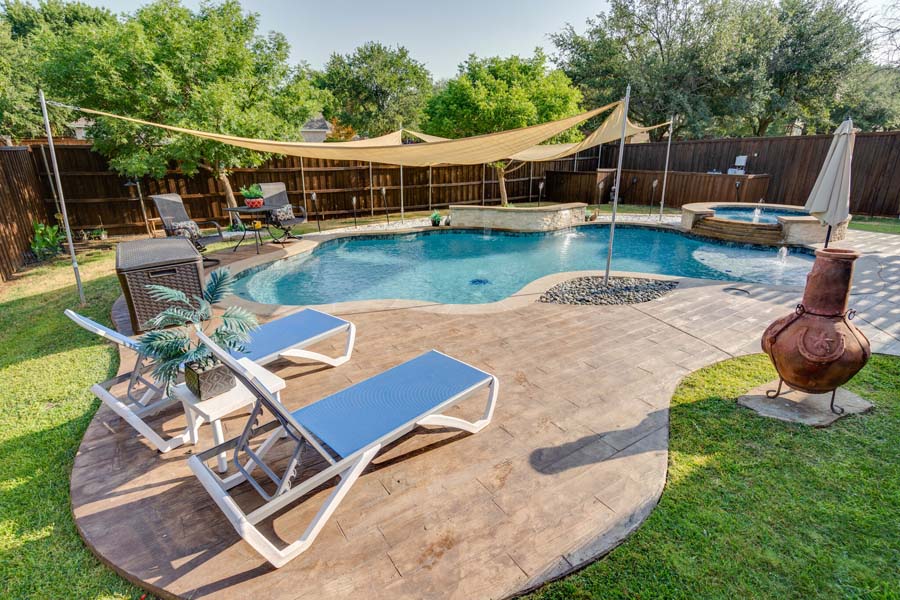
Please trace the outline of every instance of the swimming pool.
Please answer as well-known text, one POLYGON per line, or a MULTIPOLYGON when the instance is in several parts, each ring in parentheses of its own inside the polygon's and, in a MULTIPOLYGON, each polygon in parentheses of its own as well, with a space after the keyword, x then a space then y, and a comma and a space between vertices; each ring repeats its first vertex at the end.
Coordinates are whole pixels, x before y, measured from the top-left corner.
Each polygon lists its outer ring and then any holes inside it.
MULTIPOLYGON (((323 243, 310 254, 287 258, 240 273, 235 291, 240 297, 263 303, 305 305, 372 299, 402 299, 469 304, 492 302, 512 295, 533 280, 557 272, 604 269, 607 251, 609 226, 597 225, 551 233, 514 234, 465 230, 442 230, 408 234, 341 238, 323 243)), ((616 229, 615 253, 612 264, 614 270, 722 280, 792 285, 802 285, 814 259, 808 255, 794 252, 782 260, 776 251, 713 243, 666 230, 621 226, 616 229)))
POLYGON ((735 221, 760 223, 765 224, 778 224, 778 216, 806 216, 809 214, 804 211, 800 210, 760 208, 758 217, 754 218, 756 207, 749 206, 743 207, 729 206, 715 208, 715 217, 735 221))

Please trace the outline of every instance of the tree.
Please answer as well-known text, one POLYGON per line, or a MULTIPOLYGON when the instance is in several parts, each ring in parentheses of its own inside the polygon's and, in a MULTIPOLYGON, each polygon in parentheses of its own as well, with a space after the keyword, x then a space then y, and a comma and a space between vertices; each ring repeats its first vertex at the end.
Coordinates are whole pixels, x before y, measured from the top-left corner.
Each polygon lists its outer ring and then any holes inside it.
MULTIPOLYGON (((518 56, 479 58, 473 54, 461 65, 457 76, 444 84, 429 101, 425 110, 426 118, 424 128, 427 133, 454 138, 495 132, 538 124, 571 116, 579 112, 582 96, 563 72, 548 67, 546 55, 537 48, 533 57, 523 58, 518 56)), ((563 135, 568 139, 580 139, 580 134, 573 130, 563 135)))
POLYGON ((423 109, 431 91, 431 77, 424 65, 410 57, 408 50, 401 46, 393 48, 374 42, 367 42, 348 55, 332 54, 323 72, 316 77, 316 85, 330 92, 333 101, 326 106, 325 113, 326 118, 337 118, 340 123, 351 128, 364 137, 375 137, 398 129, 402 125, 413 127, 417 126, 423 109))
MULTIPOLYGON (((632 85, 632 99, 629 112, 644 124, 666 121, 673 112, 680 116, 675 125, 675 132, 701 136, 712 120, 724 77, 722 65, 724 59, 723 32, 730 30, 727 6, 718 0, 612 0, 609 11, 589 20, 583 35, 570 26, 551 37, 558 51, 556 62, 584 93, 590 105, 601 105, 621 98, 627 84, 632 85)), ((651 131, 651 136, 660 137, 663 129, 651 131)))
MULTIPOLYGON (((114 21, 114 17, 108 10, 89 6, 79 2, 64 2, 60 0, 43 0, 37 6, 16 0, 9 0, 0 5, 0 134, 9 144, 12 139, 38 137, 44 134, 44 129, 36 91, 40 87, 39 68, 43 58, 31 42, 33 36, 45 31, 65 36, 74 26, 81 24, 100 24, 114 21)), ((72 119, 71 112, 62 109, 50 108, 55 134, 64 131, 64 124, 72 119)))
MULTIPOLYGON (((442 84, 429 101, 425 111, 427 119, 424 125, 425 132, 438 136, 454 138, 490 133, 548 122, 577 114, 580 110, 581 94, 561 71, 548 68, 547 56, 537 48, 533 57, 523 58, 516 56, 480 59, 472 54, 460 68, 456 77, 442 84)), ((506 176, 523 165, 512 168, 512 161, 500 161, 489 164, 497 175, 502 207, 507 205, 506 176)), ((554 141, 575 141, 583 135, 575 129, 559 135, 554 141)))
MULTIPOLYGON (((244 13, 237 1, 229 0, 221 4, 203 4, 195 13, 174 0, 158 0, 117 22, 75 27, 65 37, 46 32, 38 39, 47 58, 42 73, 53 95, 87 107, 182 127, 264 139, 301 139, 300 130, 304 122, 321 107, 322 93, 312 87, 308 71, 288 66, 289 45, 281 34, 258 35, 258 16, 244 13)), ((259 165, 267 155, 186 135, 174 135, 157 128, 137 126, 120 120, 99 118, 91 130, 96 149, 108 157, 111 167, 125 176, 163 176, 172 160, 177 162, 183 172, 191 174, 202 168, 220 183, 229 206, 237 206, 228 177, 230 169, 259 165)))
POLYGON ((781 0, 778 12, 778 18, 782 35, 767 56, 766 64, 769 89, 757 113, 750 116, 756 135, 765 135, 771 125, 779 120, 816 122, 831 129, 830 111, 840 96, 846 78, 864 61, 868 51, 865 28, 861 20, 859 6, 852 1, 834 0, 781 0))
POLYGON ((849 117, 853 119, 854 126, 864 131, 883 131, 900 129, 900 67, 895 67, 870 63, 865 63, 848 77, 844 92, 837 103, 831 110, 829 117, 829 126, 833 126, 849 117))
MULTIPOLYGON (((612 0, 609 11, 589 20, 586 33, 577 33, 571 26, 552 37, 558 51, 557 62, 594 104, 606 103, 619 96, 626 83, 632 83, 632 114, 645 123, 663 122, 670 114, 677 114, 675 134, 691 136, 748 134, 765 135, 773 124, 790 125, 799 119, 809 124, 827 123, 829 112, 841 95, 844 80, 866 55, 865 31, 855 4, 841 0, 795 0, 735 2, 728 0, 612 0)), ((650 134, 663 135, 661 129, 650 134)))

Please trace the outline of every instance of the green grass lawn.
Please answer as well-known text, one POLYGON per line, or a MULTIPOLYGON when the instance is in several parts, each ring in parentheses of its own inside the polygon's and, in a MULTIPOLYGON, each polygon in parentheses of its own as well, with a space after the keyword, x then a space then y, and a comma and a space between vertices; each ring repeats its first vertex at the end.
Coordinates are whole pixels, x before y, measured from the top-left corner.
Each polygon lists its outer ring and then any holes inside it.
POLYGON ((900 235, 900 218, 878 217, 854 216, 849 225, 850 229, 854 229, 879 233, 894 234, 900 235))
POLYGON ((876 355, 848 387, 870 399, 876 406, 873 413, 847 418, 826 429, 814 429, 763 418, 735 404, 734 399, 746 390, 773 378, 775 374, 764 354, 714 364, 685 378, 672 399, 668 482, 658 507, 632 537, 602 560, 561 581, 546 586, 531 597, 536 600, 602 598, 722 598, 900 598, 900 394, 900 358, 876 355))
MULTIPOLYGON (((673 400, 669 481, 659 506, 636 534, 603 560, 574 575, 539 591, 535 598, 782 597, 897 598, 900 587, 900 419, 900 359, 876 356, 850 386, 876 403, 875 413, 849 418, 826 430, 814 430, 760 418, 734 404, 733 397, 774 375, 765 357, 755 356, 722 363, 693 374, 684 381, 673 400)), ((61 312, 69 306, 109 325, 109 308, 119 293, 112 250, 90 250, 79 256, 89 305, 79 309, 68 260, 26 271, 12 283, 0 284, 0 551, 0 598, 139 598, 143 593, 100 564, 80 541, 70 515, 68 485, 74 454, 98 404, 87 388, 117 371, 117 354, 113 348, 68 321, 61 312)))

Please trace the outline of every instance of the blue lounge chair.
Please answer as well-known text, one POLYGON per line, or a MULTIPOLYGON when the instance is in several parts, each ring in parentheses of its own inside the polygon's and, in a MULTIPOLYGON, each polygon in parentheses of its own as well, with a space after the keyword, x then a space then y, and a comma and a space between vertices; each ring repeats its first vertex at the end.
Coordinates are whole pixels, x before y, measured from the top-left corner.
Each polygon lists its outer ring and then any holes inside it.
POLYGON ((354 483, 382 448, 419 426, 449 427, 472 433, 480 432, 491 421, 500 385, 496 377, 435 350, 431 351, 298 410, 288 411, 268 389, 229 354, 201 332, 197 335, 256 397, 256 403, 244 431, 239 437, 191 457, 188 462, 191 469, 242 538, 275 567, 280 567, 308 549, 354 483), (255 525, 335 477, 340 480, 301 537, 285 547, 274 544, 255 525), (484 388, 489 388, 487 404, 481 419, 471 422, 440 414, 484 388), (265 500, 261 506, 246 514, 229 491, 245 481, 265 500), (281 440, 291 445, 288 462, 279 473, 264 461, 266 454, 281 440), (293 481, 302 468, 302 452, 307 448, 316 455, 315 461, 324 460, 328 466, 303 481, 293 481), (232 451, 236 472, 225 478, 219 477, 207 462, 225 451, 232 451), (265 433, 269 435, 254 451, 250 444, 252 439, 265 433), (264 425, 257 425, 264 409, 275 418, 264 425), (264 477, 262 481, 254 474, 258 469, 264 477))
MULTIPOLYGON (((311 309, 305 309, 263 324, 253 334, 245 353, 235 353, 235 358, 247 358, 260 365, 264 365, 282 357, 311 359, 333 366, 339 366, 350 359, 355 341, 356 327, 348 321, 311 309), (331 357, 304 349, 313 344, 344 332, 347 336, 344 353, 337 357, 331 357)), ((144 420, 180 400, 166 394, 164 390, 154 382, 150 373, 153 367, 152 361, 138 352, 138 342, 69 309, 64 313, 79 326, 136 353, 136 361, 132 371, 93 386, 91 390, 95 395, 155 446, 162 454, 193 440, 190 428, 172 438, 163 438, 144 420), (128 381, 124 397, 116 396, 110 391, 113 387, 128 381)))

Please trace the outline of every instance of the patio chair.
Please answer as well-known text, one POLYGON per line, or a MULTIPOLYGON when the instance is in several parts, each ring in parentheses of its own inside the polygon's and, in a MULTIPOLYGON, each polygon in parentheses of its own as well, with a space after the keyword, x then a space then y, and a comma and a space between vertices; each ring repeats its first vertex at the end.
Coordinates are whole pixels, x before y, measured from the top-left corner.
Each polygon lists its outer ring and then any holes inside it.
POLYGON ((242 538, 275 567, 280 567, 308 549, 357 479, 382 448, 419 426, 448 427, 476 434, 491 422, 500 383, 496 377, 435 350, 431 351, 298 410, 289 411, 251 373, 199 331, 198 336, 258 399, 240 437, 190 457, 188 465, 242 538), (255 525, 337 476, 340 480, 300 538, 283 548, 270 541, 255 525), (471 422, 441 413, 483 388, 489 388, 487 404, 481 419, 471 422), (245 481, 264 499, 262 505, 248 513, 241 508, 229 491, 245 481), (291 445, 288 461, 279 473, 265 461, 265 456, 280 439, 291 445), (235 473, 223 479, 206 464, 209 459, 232 449, 235 473), (326 462, 323 469, 301 481, 293 481, 304 470, 303 449, 312 453, 314 462, 326 462), (275 418, 262 426, 257 423, 264 408, 275 418), (258 446, 251 447, 250 440, 266 432, 270 435, 258 446), (262 483, 254 473, 258 467, 264 477, 262 483))
MULTIPOLYGON (((206 245, 223 241, 225 237, 221 226, 215 221, 211 220, 198 222, 191 220, 187 213, 181 195, 174 193, 149 196, 154 203, 163 225, 167 237, 179 236, 189 238, 200 253, 206 252, 206 245), (199 224, 215 226, 217 233, 212 235, 202 235, 199 224)), ((204 257, 204 262, 210 264, 218 264, 220 260, 204 257)))
POLYGON ((292 233, 292 227, 306 222, 307 217, 305 208, 301 206, 293 207, 290 202, 284 183, 277 182, 260 184, 264 199, 264 206, 273 208, 269 213, 269 223, 283 232, 281 236, 272 235, 273 239, 283 245, 286 239, 300 239, 300 237, 292 233), (299 211, 299 216, 295 215, 295 210, 299 211))
MULTIPOLYGON (((311 309, 306 309, 263 324, 253 333, 245 353, 234 353, 235 358, 248 358, 261 366, 282 357, 310 359, 337 367, 350 359, 354 347, 356 330, 355 325, 346 320, 311 309), (344 353, 337 357, 330 357, 304 348, 342 332, 347 335, 344 353)), ((91 389, 96 396, 150 442, 163 454, 192 440, 189 427, 176 436, 166 439, 159 435, 144 419, 179 401, 167 395, 162 387, 157 386, 150 373, 154 365, 151 359, 139 353, 136 340, 113 330, 67 308, 65 315, 81 327, 136 353, 137 357, 132 371, 95 385, 91 389), (126 381, 128 385, 124 397, 119 397, 110 392, 111 388, 126 381)))

